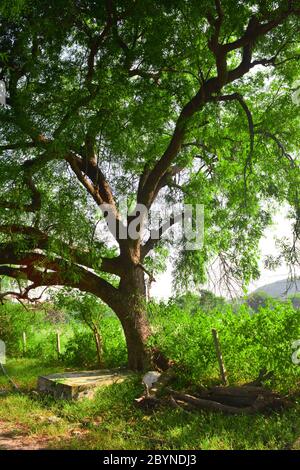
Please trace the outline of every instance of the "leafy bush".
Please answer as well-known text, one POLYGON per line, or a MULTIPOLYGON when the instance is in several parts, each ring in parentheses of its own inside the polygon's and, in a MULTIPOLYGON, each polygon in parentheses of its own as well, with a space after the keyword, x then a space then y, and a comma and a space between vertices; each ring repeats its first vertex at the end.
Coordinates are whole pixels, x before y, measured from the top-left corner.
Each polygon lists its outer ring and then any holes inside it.
POLYGON ((266 307, 268 303, 272 298, 272 297, 265 292, 263 291, 259 291, 251 294, 247 297, 246 301, 249 307, 250 307, 256 312, 262 307, 266 307))
POLYGON ((64 353, 61 358, 64 363, 68 365, 79 365, 83 367, 97 367, 97 359, 96 348, 93 336, 90 330, 85 329, 81 328, 73 328, 73 335, 68 341, 64 353))
POLYGON ((29 334, 38 328, 44 326, 44 312, 37 310, 27 310, 20 304, 5 302, 7 303, 0 305, 0 339, 6 342, 7 352, 10 356, 17 356, 21 355, 23 350, 22 345, 22 334, 24 330, 26 334, 29 334))
POLYGON ((283 388, 295 387, 300 378, 300 367, 293 364, 292 359, 292 342, 300 337, 300 320, 299 316, 290 303, 285 303, 270 301, 265 308, 259 308, 257 315, 251 315, 251 309, 244 304, 234 313, 230 305, 224 306, 221 311, 213 310, 209 313, 199 310, 192 315, 182 310, 172 302, 167 305, 161 304, 159 308, 151 306, 151 316, 155 333, 151 341, 167 355, 178 363, 183 377, 186 381, 199 383, 218 378, 218 365, 211 331, 213 327, 218 330, 223 354, 230 382, 256 379, 260 370, 264 368, 274 372, 274 383, 283 388))
POLYGON ((226 301, 224 298, 216 296, 211 292, 207 290, 202 289, 196 294, 188 292, 178 297, 174 298, 174 304, 179 306, 182 309, 191 313, 192 314, 196 312, 200 309, 203 311, 207 312, 217 308, 222 309, 226 305, 226 301))
POLYGON ((300 293, 295 293, 297 294, 293 294, 289 296, 289 300, 291 301, 294 308, 296 309, 300 309, 300 293))
POLYGON ((104 345, 103 349, 104 353, 104 363, 106 367, 114 367, 125 366, 127 362, 127 352, 125 338, 121 325, 117 317, 114 314, 104 317, 102 321, 101 330, 103 335, 104 345))
MULTIPOLYGON (((55 323, 49 313, 49 306, 45 310, 27 310, 19 304, 8 302, 0 306, 0 339, 6 342, 8 357, 18 357, 23 356, 22 334, 24 330, 27 338, 26 358, 39 358, 50 363, 58 360, 56 341, 56 332, 60 330, 61 352, 60 361, 68 365, 79 367, 97 367, 97 355, 94 336, 90 328, 78 318, 74 318, 74 313, 61 315, 57 311, 55 323), (57 318, 62 318, 63 322, 58 323, 57 318)), ((99 322, 103 339, 103 358, 105 367, 116 367, 126 364, 127 356, 124 335, 119 321, 114 314, 108 313, 99 322)))

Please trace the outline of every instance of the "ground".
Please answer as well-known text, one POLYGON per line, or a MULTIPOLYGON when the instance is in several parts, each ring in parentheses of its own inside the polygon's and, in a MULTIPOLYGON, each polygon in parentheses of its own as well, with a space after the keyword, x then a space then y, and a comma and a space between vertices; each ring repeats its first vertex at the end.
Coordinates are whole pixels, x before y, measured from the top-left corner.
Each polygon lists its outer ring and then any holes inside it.
POLYGON ((159 410, 151 414, 145 414, 134 406, 134 399, 142 394, 143 388, 137 375, 125 383, 112 385, 99 391, 94 399, 77 402, 56 401, 50 398, 40 397, 35 391, 37 376, 65 370, 62 366, 48 366, 41 364, 36 360, 20 359, 9 361, 7 365, 8 372, 20 388, 21 394, 13 391, 4 376, 0 376, 0 449, 148 449, 300 449, 300 402, 295 401, 295 405, 290 409, 280 413, 252 416, 227 416, 217 413, 198 412, 192 413, 170 408, 159 410))

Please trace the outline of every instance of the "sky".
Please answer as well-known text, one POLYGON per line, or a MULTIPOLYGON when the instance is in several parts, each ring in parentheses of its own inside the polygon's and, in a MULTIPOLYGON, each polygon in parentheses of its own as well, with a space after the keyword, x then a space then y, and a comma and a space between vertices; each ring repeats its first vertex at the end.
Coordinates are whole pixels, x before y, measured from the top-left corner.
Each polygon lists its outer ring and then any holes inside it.
MULTIPOLYGON (((261 275, 259 279, 250 284, 248 290, 249 293, 264 285, 280 280, 288 278, 288 268, 285 264, 273 271, 267 270, 264 266, 263 260, 265 256, 276 253, 275 239, 284 237, 291 238, 291 222, 287 217, 287 207, 283 205, 274 216, 273 225, 266 230, 264 236, 260 242, 259 248, 261 257, 260 266, 261 275)), ((152 284, 151 292, 151 296, 157 299, 167 300, 172 294, 172 265, 169 264, 165 273, 156 276, 156 282, 152 284)), ((205 285, 204 288, 209 288, 213 290, 212 286, 205 285)))

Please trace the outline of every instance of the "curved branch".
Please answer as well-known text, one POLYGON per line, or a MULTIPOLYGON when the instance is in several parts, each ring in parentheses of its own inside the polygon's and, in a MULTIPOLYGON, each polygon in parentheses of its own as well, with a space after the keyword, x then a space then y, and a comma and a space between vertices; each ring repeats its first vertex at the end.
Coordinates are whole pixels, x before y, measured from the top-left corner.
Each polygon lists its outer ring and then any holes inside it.
POLYGON ((279 139, 276 135, 268 131, 258 130, 254 133, 261 135, 274 141, 277 146, 281 152, 282 156, 288 159, 293 167, 295 166, 295 161, 291 155, 287 152, 284 145, 279 139))
MULTIPOLYGON (((281 24, 291 15, 300 15, 300 10, 292 7, 293 2, 289 2, 289 7, 285 10, 279 9, 271 14, 273 18, 265 23, 261 23, 254 15, 250 20, 244 34, 237 40, 231 43, 220 45, 218 44, 216 49, 211 48, 215 56, 218 74, 216 76, 205 81, 196 94, 183 108, 178 118, 170 143, 161 158, 157 161, 148 175, 142 190, 139 195, 139 203, 145 204, 149 209, 155 198, 156 194, 156 190, 159 185, 161 180, 178 154, 184 141, 188 123, 193 116, 203 108, 205 104, 214 100, 214 94, 218 94, 221 90, 223 85, 231 83, 245 75, 256 64, 251 62, 253 45, 259 37, 269 32, 281 24), (227 67, 225 63, 228 52, 242 48, 242 59, 239 65, 235 69, 227 71, 227 67)), ((220 11, 219 9, 219 22, 220 20, 220 11)))
POLYGON ((250 140, 249 149, 244 168, 244 177, 245 191, 247 191, 247 170, 249 166, 251 171, 251 166, 254 148, 254 124, 251 112, 247 104, 242 96, 238 93, 232 93, 234 94, 220 96, 215 99, 218 101, 230 101, 237 100, 241 106, 245 113, 247 118, 248 123, 250 140))
MULTIPOLYGON (((88 251, 78 249, 77 247, 71 246, 60 240, 56 240, 52 237, 38 229, 30 226, 11 224, 13 225, 0 225, 0 233, 23 235, 26 239, 26 248, 30 250, 36 249, 43 250, 49 250, 53 252, 53 241, 57 241, 54 246, 59 246, 61 250, 56 250, 56 256, 69 256, 65 261, 78 264, 86 268, 94 269, 119 276, 122 271, 119 257, 110 258, 101 256, 97 259, 88 251)), ((41 259, 41 256, 46 256, 36 252, 26 252, 20 253, 19 244, 14 242, 9 242, 0 244, 0 263, 18 264, 21 254, 25 260, 29 257, 35 260, 41 259)))
POLYGON ((0 259, 0 275, 8 276, 17 280, 27 280, 32 281, 33 285, 29 286, 32 289, 37 287, 50 286, 67 286, 91 293, 99 297, 113 309, 117 307, 120 301, 117 289, 107 281, 94 273, 78 265, 66 262, 59 258, 49 259, 44 255, 37 253, 31 253, 30 256, 24 257, 24 254, 20 254, 19 259, 16 254, 13 256, 0 259), (8 266, 14 263, 17 267, 8 266))

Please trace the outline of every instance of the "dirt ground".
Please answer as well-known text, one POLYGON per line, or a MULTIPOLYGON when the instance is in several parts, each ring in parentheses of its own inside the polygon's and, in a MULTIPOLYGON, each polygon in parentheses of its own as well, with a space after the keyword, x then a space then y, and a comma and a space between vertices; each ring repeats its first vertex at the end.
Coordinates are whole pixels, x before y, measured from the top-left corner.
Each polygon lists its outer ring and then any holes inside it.
POLYGON ((0 450, 32 450, 47 449, 49 442, 48 438, 29 436, 25 428, 21 426, 14 425, 0 421, 0 450))

